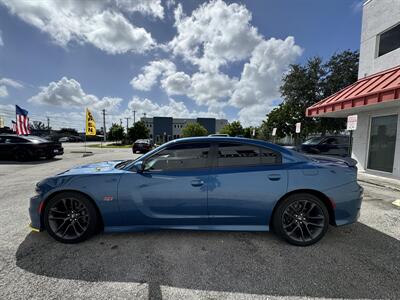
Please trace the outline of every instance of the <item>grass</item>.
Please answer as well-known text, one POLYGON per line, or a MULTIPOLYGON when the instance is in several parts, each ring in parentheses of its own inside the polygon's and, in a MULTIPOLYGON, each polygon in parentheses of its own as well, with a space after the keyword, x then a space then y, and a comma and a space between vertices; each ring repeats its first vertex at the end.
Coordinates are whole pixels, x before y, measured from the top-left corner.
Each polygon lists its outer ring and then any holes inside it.
POLYGON ((87 146, 87 147, 92 148, 130 148, 133 146, 129 145, 127 145, 112 143, 114 144, 92 144, 87 146))

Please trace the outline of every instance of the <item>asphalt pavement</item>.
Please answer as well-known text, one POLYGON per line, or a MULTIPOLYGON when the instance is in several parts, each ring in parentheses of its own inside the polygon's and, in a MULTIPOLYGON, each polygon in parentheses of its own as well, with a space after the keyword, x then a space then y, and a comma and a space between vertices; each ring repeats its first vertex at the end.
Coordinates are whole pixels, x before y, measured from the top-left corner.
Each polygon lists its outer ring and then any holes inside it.
POLYGON ((54 241, 45 233, 31 233, 27 226, 29 222, 28 207, 36 182, 47 176, 56 174, 75 165, 105 160, 134 158, 130 149, 90 149, 95 155, 86 157, 72 151, 82 150, 82 144, 65 144, 65 154, 62 159, 35 162, 17 163, 12 161, 0 162, 0 299, 50 299, 59 298, 82 299, 295 299, 323 299, 327 298, 374 299, 383 298, 400 299, 400 209, 390 204, 393 200, 400 199, 400 193, 367 183, 362 183, 365 189, 365 199, 362 206, 360 222, 340 228, 330 228, 325 238, 315 245, 303 248, 291 246, 269 233, 229 232, 156 231, 122 234, 100 234, 86 242, 75 245, 66 245, 54 241))

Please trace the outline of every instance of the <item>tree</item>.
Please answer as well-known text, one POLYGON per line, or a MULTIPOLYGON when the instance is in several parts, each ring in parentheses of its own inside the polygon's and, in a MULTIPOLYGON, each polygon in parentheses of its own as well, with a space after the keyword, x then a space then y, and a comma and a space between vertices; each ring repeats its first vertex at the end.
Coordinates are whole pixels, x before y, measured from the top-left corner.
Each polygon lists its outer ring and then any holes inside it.
POLYGON ((127 137, 130 142, 134 142, 139 139, 145 139, 149 138, 149 129, 148 129, 143 121, 138 121, 132 127, 128 128, 128 130, 127 137))
POLYGON ((111 141, 122 141, 124 138, 124 130, 122 126, 117 124, 115 124, 113 123, 109 129, 107 139, 111 141))
POLYGON ((36 130, 50 130, 51 128, 52 127, 48 128, 44 123, 40 121, 33 121, 30 125, 31 129, 36 130))
POLYGON ((194 123, 188 123, 182 130, 182 135, 185 137, 202 136, 206 136, 208 133, 207 129, 200 124, 196 122, 194 123))
POLYGON ((335 133, 341 131, 345 128, 345 119, 321 118, 312 118, 306 117, 305 113, 307 108, 325 98, 333 94, 343 88, 351 84, 357 80, 358 60, 358 51, 353 51, 347 50, 341 53, 333 55, 325 64, 320 57, 311 58, 303 65, 295 64, 290 66, 289 70, 283 78, 280 89, 283 102, 269 113, 262 126, 262 133, 272 132, 272 128, 277 128, 277 137, 281 138, 287 135, 295 135, 295 124, 301 121, 301 133, 298 135, 303 138, 311 134, 318 133, 324 134, 328 132, 335 133))
POLYGON ((245 132, 240 122, 241 121, 234 121, 231 123, 226 125, 221 129, 220 133, 227 134, 230 136, 242 136, 246 133, 245 132))
POLYGON ((72 128, 61 128, 58 132, 59 134, 70 135, 74 135, 74 136, 78 135, 78 133, 76 129, 72 128))

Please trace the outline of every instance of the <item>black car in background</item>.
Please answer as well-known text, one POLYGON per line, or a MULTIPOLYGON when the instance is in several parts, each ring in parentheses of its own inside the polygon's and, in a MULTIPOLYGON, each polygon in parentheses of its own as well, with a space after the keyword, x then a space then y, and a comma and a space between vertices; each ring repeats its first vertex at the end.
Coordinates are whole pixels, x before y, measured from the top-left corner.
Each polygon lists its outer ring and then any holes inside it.
POLYGON ((307 140, 300 145, 296 147, 296 150, 303 153, 321 155, 325 155, 342 156, 344 157, 349 155, 349 136, 340 135, 334 136, 314 137, 307 140))
POLYGON ((152 140, 150 139, 138 139, 140 140, 136 140, 132 146, 132 151, 134 154, 138 152, 143 153, 145 153, 151 150, 154 146, 154 144, 152 140))
POLYGON ((53 158, 58 155, 63 155, 64 151, 61 143, 49 141, 40 137, 30 135, 28 136, 20 136, 12 134, 0 134, 0 159, 14 159, 18 161, 25 161, 39 158, 44 157, 48 159, 53 158))

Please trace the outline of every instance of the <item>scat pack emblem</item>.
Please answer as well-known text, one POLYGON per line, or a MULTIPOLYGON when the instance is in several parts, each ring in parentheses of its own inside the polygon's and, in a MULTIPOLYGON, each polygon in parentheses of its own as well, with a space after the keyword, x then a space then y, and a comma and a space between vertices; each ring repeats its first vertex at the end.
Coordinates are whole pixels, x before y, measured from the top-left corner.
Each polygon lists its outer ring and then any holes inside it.
POLYGON ((107 195, 108 196, 104 196, 103 201, 110 202, 108 201, 113 201, 113 196, 107 195))

